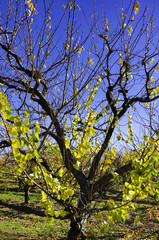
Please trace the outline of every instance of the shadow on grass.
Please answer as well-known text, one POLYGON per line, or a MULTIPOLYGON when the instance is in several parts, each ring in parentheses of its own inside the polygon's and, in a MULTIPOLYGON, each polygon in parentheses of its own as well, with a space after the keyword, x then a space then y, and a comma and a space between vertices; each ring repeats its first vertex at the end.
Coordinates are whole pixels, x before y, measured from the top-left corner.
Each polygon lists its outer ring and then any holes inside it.
POLYGON ((1 205, 8 208, 13 209, 17 211, 18 211, 28 214, 33 214, 38 216, 45 217, 45 215, 44 210, 36 209, 35 209, 34 205, 33 207, 27 206, 24 204, 18 205, 13 203, 9 203, 6 201, 0 200, 0 205, 1 205))

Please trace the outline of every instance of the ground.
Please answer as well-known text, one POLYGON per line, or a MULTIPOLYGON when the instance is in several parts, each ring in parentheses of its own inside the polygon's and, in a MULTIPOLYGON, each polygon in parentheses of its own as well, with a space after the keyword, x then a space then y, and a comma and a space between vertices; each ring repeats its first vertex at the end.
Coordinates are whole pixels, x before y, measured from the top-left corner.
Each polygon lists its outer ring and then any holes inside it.
MULTIPOLYGON (((69 222, 66 221, 56 220, 52 222, 46 217, 42 206, 40 201, 41 195, 37 190, 30 193, 30 200, 29 204, 24 204, 24 193, 19 191, 15 181, 10 181, 1 178, 0 183, 0 239, 3 240, 30 240, 52 240, 50 239, 58 240, 62 240, 66 239, 67 232, 69 228, 69 222)), ((159 207, 156 203, 152 204, 152 201, 146 201, 142 203, 136 203, 136 210, 130 214, 130 218, 124 223, 117 223, 108 230, 107 233, 103 234, 99 231, 101 222, 92 217, 89 222, 87 228, 87 238, 91 240, 102 239, 112 240, 117 239, 129 239, 136 240, 140 239, 155 240, 159 240, 159 222, 157 217, 159 214, 159 207), (140 216, 140 221, 138 217, 138 216, 140 216)))

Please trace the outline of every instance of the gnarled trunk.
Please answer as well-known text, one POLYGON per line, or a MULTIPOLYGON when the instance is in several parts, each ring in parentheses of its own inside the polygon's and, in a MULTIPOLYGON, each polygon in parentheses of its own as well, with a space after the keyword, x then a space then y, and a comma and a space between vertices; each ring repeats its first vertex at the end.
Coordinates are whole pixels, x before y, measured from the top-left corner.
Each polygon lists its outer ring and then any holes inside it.
POLYGON ((84 233, 85 229, 85 225, 87 221, 87 218, 85 214, 80 214, 81 216, 75 219, 73 219, 71 220, 70 229, 68 233, 67 240, 78 240, 76 239, 85 240, 86 238, 84 233))
POLYGON ((89 202, 89 190, 86 192, 85 190, 85 194, 83 191, 79 197, 78 208, 78 213, 77 211, 76 216, 72 216, 71 220, 70 229, 68 233, 67 240, 76 240, 81 239, 79 240, 84 240, 86 239, 85 234, 85 228, 89 215, 88 216, 89 202))

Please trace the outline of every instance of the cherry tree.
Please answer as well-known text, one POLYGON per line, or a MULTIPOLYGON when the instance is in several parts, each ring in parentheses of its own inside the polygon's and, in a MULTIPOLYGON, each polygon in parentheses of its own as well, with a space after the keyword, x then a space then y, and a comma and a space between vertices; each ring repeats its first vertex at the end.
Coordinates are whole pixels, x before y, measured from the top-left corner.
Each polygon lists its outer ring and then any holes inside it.
POLYGON ((143 142, 137 146, 133 159, 126 161, 116 169, 114 163, 117 158, 116 150, 109 143, 116 132, 116 140, 133 146, 132 118, 128 110, 134 111, 138 103, 148 108, 150 103, 158 101, 159 96, 158 61, 159 49, 157 37, 158 28, 154 26, 153 15, 149 15, 147 6, 142 13, 139 1, 130 1, 126 7, 118 11, 118 20, 116 29, 111 28, 109 21, 103 17, 101 24, 95 16, 87 20, 87 35, 82 29, 79 15, 85 20, 85 16, 75 0, 69 1, 67 5, 61 5, 62 13, 57 22, 52 16, 56 10, 54 6, 54 1, 40 1, 44 8, 40 8, 37 1, 9 0, 1 19, 0 38, 0 78, 1 90, 0 94, 1 140, 0 146, 4 148, 11 147, 17 166, 15 170, 17 174, 24 176, 30 184, 35 184, 42 192, 42 201, 47 210, 47 214, 53 218, 70 219, 70 228, 67 239, 85 239, 85 224, 91 215, 102 221, 105 211, 109 221, 101 223, 101 228, 103 232, 108 222, 122 221, 127 218, 129 210, 133 205, 132 201, 136 198, 146 198, 149 193, 159 195, 158 186, 151 176, 157 176, 158 172, 158 156, 158 132, 152 139, 148 135, 143 136, 143 142), (123 137, 120 127, 120 122, 125 117, 128 122, 128 137, 123 137), (59 209, 54 206, 55 201, 59 205, 59 209))

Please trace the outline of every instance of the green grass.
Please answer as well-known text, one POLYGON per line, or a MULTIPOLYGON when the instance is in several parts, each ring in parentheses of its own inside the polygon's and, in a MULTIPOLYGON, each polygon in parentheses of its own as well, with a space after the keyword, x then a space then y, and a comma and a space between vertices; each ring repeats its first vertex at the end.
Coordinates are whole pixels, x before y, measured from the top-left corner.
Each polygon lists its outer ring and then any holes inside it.
MULTIPOLYGON (((0 199, 4 204, 0 204, 0 239, 2 240, 6 239, 15 240, 19 239, 24 240, 32 239, 37 240, 47 240, 51 239, 56 240, 64 240, 67 234, 69 227, 69 221, 56 220, 53 222, 48 221, 47 217, 37 215, 33 213, 26 213, 25 211, 21 211, 16 208, 10 206, 13 205, 21 207, 25 206, 33 209, 43 211, 42 206, 40 201, 41 197, 41 193, 37 190, 30 193, 30 201, 28 205, 24 205, 24 193, 18 191, 18 185, 15 179, 0 178, 0 199)), ((136 204, 136 210, 130 214, 130 219, 124 223, 116 223, 115 226, 111 226, 103 236, 100 232, 100 226, 102 221, 96 220, 92 216, 88 223, 86 231, 89 240, 100 239, 116 240, 114 239, 129 239, 134 240, 138 239, 151 240, 159 240, 158 235, 159 237, 159 222, 156 217, 155 213, 159 211, 159 206, 150 206, 143 204, 136 204), (150 210, 153 213, 151 219, 148 219, 148 213, 150 210), (140 216, 140 221, 138 220, 138 216, 140 216), (98 235, 101 238, 97 238, 98 235)))
POLYGON ((7 207, 13 205, 23 207, 23 205, 27 207, 32 208, 36 210, 42 210, 41 201, 40 203, 41 197, 41 192, 32 189, 29 193, 29 205, 24 204, 24 192, 20 192, 18 188, 18 182, 16 182, 14 178, 9 178, 9 180, 6 176, 0 179, 0 200, 5 204, 0 206, 0 240, 7 239, 13 240, 18 239, 27 239, 25 240, 32 239, 36 240, 43 239, 53 239, 57 240, 60 239, 64 239, 67 234, 69 226, 69 221, 61 222, 59 219, 53 222, 49 221, 47 217, 38 216, 34 214, 27 214, 11 207, 7 207))
MULTIPOLYGON (((13 190, 13 192, 5 190, 6 191, 0 191, 0 200, 11 200, 24 202, 24 192, 14 192, 13 190)), ((34 201, 40 201, 41 199, 41 194, 39 193, 34 192, 36 193, 34 193, 30 192, 29 194, 29 198, 31 202, 34 201)))
POLYGON ((51 224, 46 221, 47 220, 43 218, 43 219, 38 220, 38 218, 35 219, 29 218, 22 219, 16 218, 12 219, 10 219, 0 220, 0 229, 3 229, 4 234, 5 233, 9 232, 10 233, 14 233, 14 235, 23 235, 24 237, 28 237, 28 239, 31 237, 38 239, 38 237, 46 237, 46 239, 50 237, 54 239, 58 239, 59 236, 64 237, 64 233, 68 232, 67 231, 67 227, 66 224, 64 225, 58 222, 56 224, 51 224))

